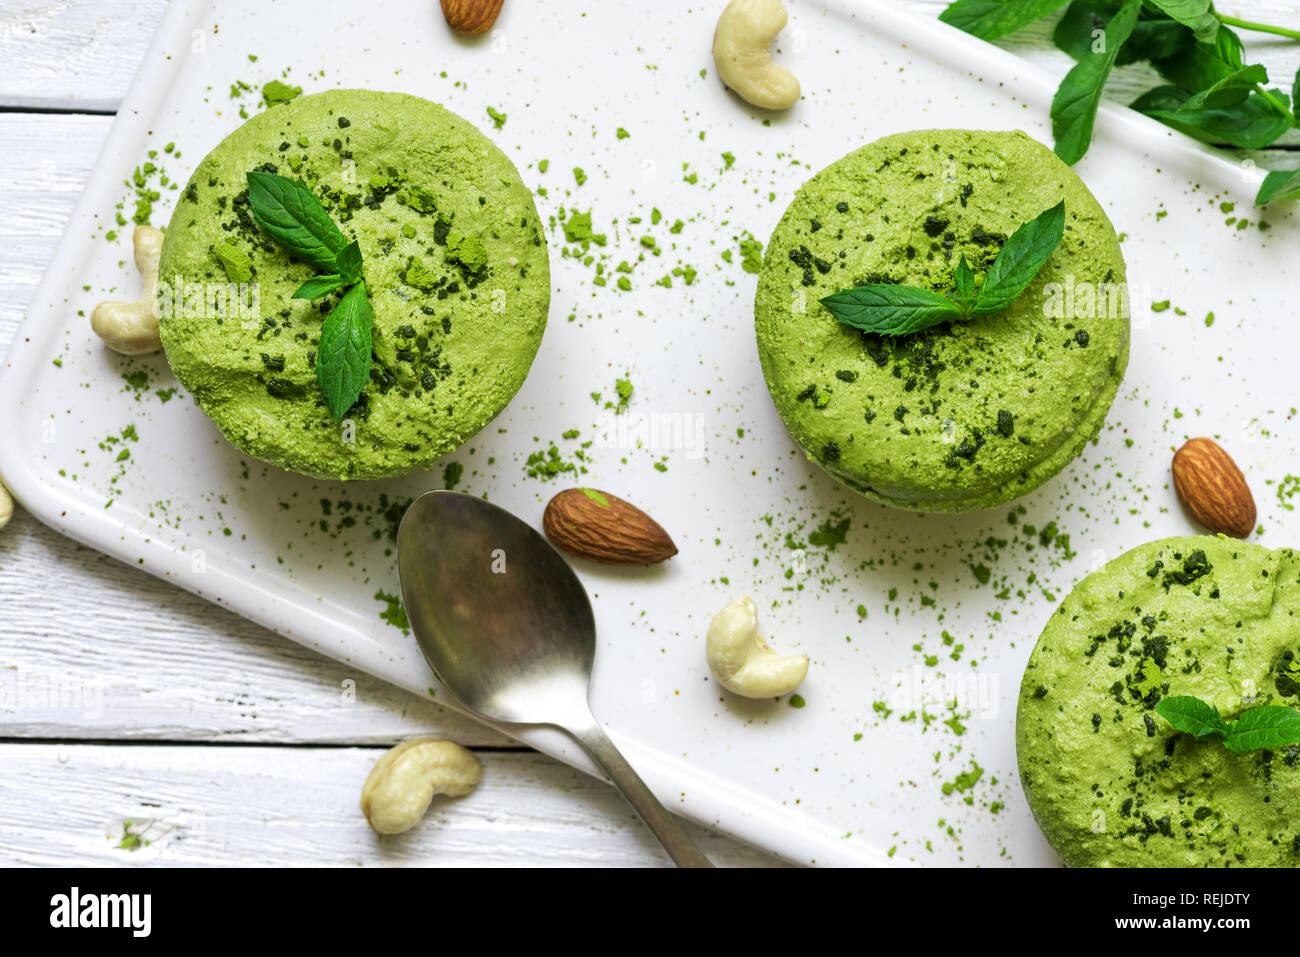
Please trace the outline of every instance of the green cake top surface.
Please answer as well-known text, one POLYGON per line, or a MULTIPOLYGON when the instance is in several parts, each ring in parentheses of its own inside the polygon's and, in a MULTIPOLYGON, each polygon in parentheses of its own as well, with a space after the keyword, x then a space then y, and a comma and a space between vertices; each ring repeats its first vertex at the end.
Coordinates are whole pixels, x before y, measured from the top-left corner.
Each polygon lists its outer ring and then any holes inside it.
POLYGON ((994 506, 1028 491, 1061 469, 1098 430, 1127 363, 1129 332, 1124 263, 1114 230, 1101 207, 1077 176, 1045 147, 1022 133, 939 130, 895 134, 860 148, 813 176, 797 193, 768 243, 756 299, 756 331, 765 377, 782 419, 808 455, 842 481, 889 504, 928 510, 957 511, 994 506), (866 283, 898 283, 941 291, 951 289, 954 270, 963 253, 980 279, 1011 232, 1063 199, 1066 211, 1065 237, 1030 286, 1010 307, 998 314, 944 324, 900 338, 866 334, 836 322, 818 299, 866 283))
POLYGON ((510 400, 524 380, 544 332, 549 300, 549 269, 543 229, 531 197, 510 160, 472 125, 432 102, 402 94, 343 89, 299 98, 249 119, 201 162, 181 195, 164 241, 160 271, 161 330, 167 357, 179 380, 234 445, 263 460, 310 475, 339 478, 369 478, 400 474, 429 464, 476 433, 510 400), (374 319, 371 375, 356 404, 335 423, 316 381, 315 360, 322 322, 340 294, 313 301, 290 298, 317 270, 293 260, 260 229, 249 209, 246 176, 255 169, 279 174, 309 185, 348 240, 359 241, 374 319))
POLYGON ((1300 555, 1289 549, 1272 550, 1223 537, 1203 536, 1160 540, 1131 550, 1080 582, 1049 621, 1030 658, 1020 692, 1016 734, 1020 772, 1028 802, 1046 836, 1067 864, 1078 866, 1300 866, 1300 744, 1234 754, 1216 740, 1199 741, 1175 729, 1154 710, 1161 698, 1190 695, 1216 707, 1230 721, 1254 705, 1300 707, 1300 555))

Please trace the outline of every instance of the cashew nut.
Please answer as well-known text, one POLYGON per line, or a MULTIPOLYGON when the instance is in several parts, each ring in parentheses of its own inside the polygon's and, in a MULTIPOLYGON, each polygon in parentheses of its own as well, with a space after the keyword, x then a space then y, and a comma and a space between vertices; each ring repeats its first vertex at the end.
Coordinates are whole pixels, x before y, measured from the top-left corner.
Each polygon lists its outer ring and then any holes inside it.
POLYGON ((756 605, 750 597, 730 601, 713 619, 707 632, 706 651, 709 668, 721 685, 732 693, 751 698, 778 697, 792 692, 806 676, 810 659, 804 655, 782 656, 772 649, 758 633, 756 605))
POLYGON ((801 97, 798 79, 787 69, 772 62, 770 54, 770 43, 787 24, 787 15, 779 0, 731 0, 718 20, 713 43, 713 54, 716 67, 723 82, 750 104, 767 110, 783 110, 793 105, 801 97))
POLYGON ((142 295, 137 302, 110 301, 97 304, 91 315, 91 328, 113 350, 124 355, 140 355, 157 351, 161 346, 156 300, 159 264, 163 235, 159 229, 149 225, 137 225, 133 234, 134 260, 141 277, 142 295))
POLYGON ((363 786, 360 805, 370 825, 378 834, 397 834, 412 828, 425 813, 435 795, 464 796, 474 789, 481 777, 481 764, 474 754, 458 744, 430 737, 407 740, 384 753, 371 770, 363 786))
POLYGON ((12 518, 14 510, 14 502, 10 493, 3 483, 0 481, 0 529, 4 528, 12 518))

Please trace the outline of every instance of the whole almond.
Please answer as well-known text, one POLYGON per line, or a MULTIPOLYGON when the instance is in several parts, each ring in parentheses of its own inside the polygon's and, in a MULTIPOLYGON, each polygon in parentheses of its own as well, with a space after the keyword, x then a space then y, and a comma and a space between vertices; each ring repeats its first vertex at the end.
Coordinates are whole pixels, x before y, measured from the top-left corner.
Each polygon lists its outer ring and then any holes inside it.
POLYGON ((1243 539, 1248 537, 1255 528, 1256 508, 1253 497, 1242 473, 1228 453, 1212 439, 1202 437, 1191 439, 1178 450, 1173 459, 1172 470, 1175 489, 1179 498, 1198 521, 1212 531, 1243 539))
POLYGON ((446 21, 453 30, 468 34, 482 34, 491 29, 502 8, 504 0, 440 0, 443 14, 446 21))
POLYGON ((547 504, 543 519, 544 532, 553 544, 570 553, 599 562, 617 564, 648 565, 664 561, 677 553, 677 548, 665 530, 646 513, 614 495, 593 489, 575 488, 560 492, 547 504))

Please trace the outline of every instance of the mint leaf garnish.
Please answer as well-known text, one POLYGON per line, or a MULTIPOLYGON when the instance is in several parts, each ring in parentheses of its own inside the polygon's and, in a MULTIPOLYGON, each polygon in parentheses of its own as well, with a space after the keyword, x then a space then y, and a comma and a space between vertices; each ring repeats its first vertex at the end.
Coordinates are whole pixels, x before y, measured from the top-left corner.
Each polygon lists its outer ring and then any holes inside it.
POLYGON ((908 335, 940 323, 996 313, 1006 308, 1026 289, 1058 246, 1063 236, 1065 216, 1064 200, 1031 221, 1020 226, 1006 242, 986 274, 983 284, 976 293, 974 274, 963 253, 954 271, 952 290, 947 293, 901 284, 878 283, 859 286, 824 297, 820 301, 838 322, 866 332, 894 336, 908 335))
POLYGON ((247 175, 250 207, 255 220, 279 245, 296 258, 323 272, 337 272, 336 257, 348 245, 348 241, 309 188, 300 182, 275 174, 251 170, 247 175))
POLYGON ((326 318, 322 328, 317 357, 317 379, 331 415, 337 423, 357 400, 368 378, 371 361, 373 315, 363 281, 352 286, 326 318))
POLYGON ((863 331, 887 335, 906 335, 946 321, 965 318, 960 306, 943 294, 922 288, 891 284, 869 284, 833 294, 820 300, 837 321, 863 331))
POLYGON ((971 311, 975 315, 988 315, 1002 310, 1018 297, 1033 280, 1059 244, 1063 236, 1065 217, 1064 200, 1031 221, 1020 226, 1007 241, 987 273, 971 311))
POLYGON ((968 315, 975 297, 974 282, 974 276, 963 252, 954 274, 954 284, 951 297, 968 315))
POLYGON ((303 283, 292 295, 292 299, 319 299, 341 289, 347 290, 323 323, 316 359, 317 380, 330 414, 337 423, 356 402, 369 376, 372 354, 373 313, 362 277, 363 259, 358 241, 349 242, 309 188, 303 183, 271 173, 252 171, 247 173, 250 206, 255 220, 287 252, 323 273, 303 283))
POLYGON ((358 241, 354 241, 339 252, 336 258, 336 269, 342 280, 343 284, 350 285, 359 281, 362 277, 362 257, 358 241))
POLYGON ((1224 746, 1235 753, 1265 748, 1279 747, 1300 743, 1300 713, 1288 707, 1264 706, 1244 711, 1238 720, 1230 724, 1228 733, 1224 737, 1224 746))
POLYGON ((1175 696, 1161 699, 1155 707, 1156 712, 1178 730, 1190 734, 1199 741, 1218 738, 1226 749, 1235 753, 1300 744, 1300 712, 1284 706, 1259 706, 1242 712, 1240 718, 1234 721, 1225 721, 1215 707, 1191 696, 1175 696))
POLYGON ((1156 712, 1178 730, 1190 734, 1198 740, 1203 740, 1214 735, 1222 735, 1226 729, 1226 725, 1216 707, 1208 704, 1193 696, 1175 696, 1160 699, 1155 708, 1156 712))
POLYGON ((346 285, 341 276, 337 274, 329 274, 310 278, 292 294, 291 299, 315 299, 323 297, 346 285))

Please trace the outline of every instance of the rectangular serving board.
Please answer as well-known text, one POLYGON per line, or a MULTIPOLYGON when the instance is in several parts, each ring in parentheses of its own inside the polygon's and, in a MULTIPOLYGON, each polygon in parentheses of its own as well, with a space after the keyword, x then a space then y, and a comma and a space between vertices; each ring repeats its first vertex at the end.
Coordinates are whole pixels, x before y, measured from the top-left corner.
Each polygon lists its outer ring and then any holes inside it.
MULTIPOLYGON (((1012 508, 944 518, 890 510, 852 496, 806 461, 785 432, 762 383, 751 326, 755 276, 743 269, 740 239, 766 239, 797 187, 815 171, 874 137, 927 126, 1023 130, 1046 143, 1054 79, 999 49, 885 3, 792 1, 776 55, 799 76, 805 96, 791 112, 766 116, 722 89, 709 56, 716 4, 510 3, 491 35, 475 40, 451 35, 432 1, 172 3, 7 359, 0 387, 8 413, 0 472, 25 507, 58 530, 416 694, 441 696, 411 637, 381 619, 376 593, 398 591, 384 510, 444 481, 446 462, 463 466, 459 488, 488 497, 538 525, 546 499, 570 483, 605 488, 644 506, 674 534, 681 554, 651 571, 577 565, 596 607, 599 635, 593 709, 658 794, 678 812, 796 862, 824 864, 1053 864, 1017 784, 1013 737, 1017 685, 1039 629, 1073 582, 1122 550, 1161 536, 1195 532, 1167 478, 1171 451, 1189 435, 1218 435, 1256 487, 1265 545, 1296 544, 1300 518, 1285 501, 1296 460, 1297 214, 1249 207, 1261 175, 1127 110, 1103 106, 1092 151, 1077 168, 1123 234, 1135 307, 1131 367, 1100 439, 1059 476, 1012 508), (191 401, 158 397, 175 384, 161 355, 128 361, 103 349, 85 318, 98 300, 135 296, 128 234, 105 240, 133 168, 171 141, 181 153, 156 160, 180 183, 278 77, 312 92, 345 86, 406 91, 440 102, 479 125, 516 162, 548 225, 553 277, 550 325, 527 384, 496 422, 430 472, 363 485, 320 482, 264 466, 228 445, 191 401), (708 677, 702 639, 713 612, 738 594, 754 595, 775 645, 813 658, 799 706, 726 697, 708 677), (632 290, 594 286, 595 265, 564 254, 559 220, 568 209, 591 210, 609 274, 626 259, 632 290), (527 457, 555 442, 565 462, 588 440, 586 471, 548 482, 525 475, 527 457), (621 417, 605 408, 625 374, 636 388, 621 417), (363 520, 340 528, 340 501, 363 520), (509 118, 494 130, 488 106, 509 118)), ((559 759, 591 769, 558 731, 518 727, 507 732, 559 759)), ((164 225, 176 193, 165 189, 152 221, 164 225)))

